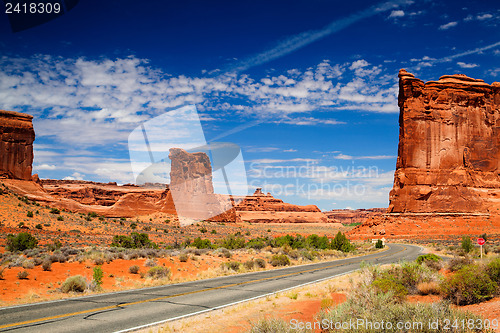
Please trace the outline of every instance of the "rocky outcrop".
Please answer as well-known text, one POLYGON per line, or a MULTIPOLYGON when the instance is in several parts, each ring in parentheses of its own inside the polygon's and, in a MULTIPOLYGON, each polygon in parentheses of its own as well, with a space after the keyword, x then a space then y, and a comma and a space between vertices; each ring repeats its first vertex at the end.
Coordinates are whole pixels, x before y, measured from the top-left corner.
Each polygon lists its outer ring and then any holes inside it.
POLYGON ((366 219, 379 216, 387 212, 387 208, 372 208, 370 209, 358 209, 354 210, 348 209, 337 209, 325 212, 325 214, 328 218, 344 224, 362 223, 366 221, 366 219))
POLYGON ((31 180, 32 173, 33 151, 33 142, 35 138, 35 134, 32 122, 32 115, 9 111, 0 110, 0 177, 5 178, 27 180, 31 180))
POLYGON ((234 201, 231 197, 215 194, 212 181, 212 170, 210 160, 207 154, 203 152, 199 152, 189 153, 182 149, 178 148, 171 148, 169 151, 169 157, 171 161, 170 182, 170 188, 179 220, 181 225, 188 225, 203 220, 233 222, 237 220, 233 205, 234 201))
POLYGON ((322 212, 317 206, 313 205, 302 206, 285 203, 284 204, 283 200, 274 198, 270 193, 264 194, 261 188, 257 188, 253 195, 246 197, 235 207, 237 211, 273 211, 296 212, 322 212))
POLYGON ((282 200, 274 198, 270 193, 264 194, 261 188, 257 188, 254 194, 245 198, 235 206, 236 212, 242 221, 264 223, 321 223, 330 222, 317 206, 313 205, 302 206, 285 203, 282 200))
POLYGON ((120 186, 115 183, 101 183, 84 181, 64 180, 42 180, 38 182, 9 179, 2 182, 16 193, 31 200, 36 201, 48 206, 80 213, 94 212, 100 215, 108 217, 132 217, 160 212, 174 215, 176 213, 170 189, 150 189, 137 186, 120 186))
POLYGON ((398 156, 393 188, 390 194, 390 202, 389 213, 419 213, 488 212, 490 207, 498 202, 500 183, 500 83, 489 84, 463 75, 444 75, 437 81, 424 82, 402 69, 399 73, 399 103, 400 111, 399 124, 400 128, 398 156))

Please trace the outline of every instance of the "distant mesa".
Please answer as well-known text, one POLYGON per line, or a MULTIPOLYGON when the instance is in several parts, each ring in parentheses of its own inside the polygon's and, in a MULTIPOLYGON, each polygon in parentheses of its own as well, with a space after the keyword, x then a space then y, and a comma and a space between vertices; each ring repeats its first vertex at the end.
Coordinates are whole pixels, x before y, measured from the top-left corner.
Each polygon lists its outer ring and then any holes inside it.
POLYGON ((242 221, 257 223, 316 223, 337 222, 330 219, 315 205, 309 205, 303 206, 286 203, 279 199, 274 198, 270 193, 264 194, 261 188, 257 188, 255 192, 252 196, 248 196, 244 198, 235 206, 237 214, 242 221))

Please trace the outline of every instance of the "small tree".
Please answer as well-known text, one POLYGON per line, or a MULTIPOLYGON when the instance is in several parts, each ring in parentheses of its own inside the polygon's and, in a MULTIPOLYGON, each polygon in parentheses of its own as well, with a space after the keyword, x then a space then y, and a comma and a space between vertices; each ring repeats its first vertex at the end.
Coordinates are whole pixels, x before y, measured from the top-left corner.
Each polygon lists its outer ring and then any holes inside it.
POLYGON ((27 249, 31 249, 37 246, 38 242, 38 240, 30 234, 25 232, 24 233, 20 233, 16 236, 12 234, 7 235, 7 243, 6 249, 12 252, 17 251, 22 251, 27 249))
POLYGON ((343 252, 347 252, 351 251, 355 248, 354 247, 347 238, 346 236, 339 231, 333 240, 332 240, 330 245, 331 249, 338 250, 343 252))
POLYGON ((95 284, 97 289, 100 289, 103 282, 102 281, 104 274, 102 270, 101 266, 95 266, 93 269, 93 280, 95 284))
POLYGON ((380 249, 378 248, 383 248, 384 246, 383 241, 379 239, 379 241, 378 239, 375 245, 375 248, 380 249))
POLYGON ((468 236, 463 236, 462 239, 461 246, 465 253, 468 253, 472 251, 473 247, 472 241, 470 237, 468 236))

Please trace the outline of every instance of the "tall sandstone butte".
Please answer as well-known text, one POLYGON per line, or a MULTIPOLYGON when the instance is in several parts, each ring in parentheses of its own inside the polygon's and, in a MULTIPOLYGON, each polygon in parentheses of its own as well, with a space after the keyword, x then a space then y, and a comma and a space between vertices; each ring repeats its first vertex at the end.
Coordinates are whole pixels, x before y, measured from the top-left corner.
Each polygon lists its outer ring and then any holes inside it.
POLYGON ((209 157, 205 152, 197 152, 191 153, 179 148, 171 148, 169 151, 169 157, 171 161, 170 182, 170 188, 174 202, 175 208, 181 225, 186 225, 194 223, 200 220, 234 222, 238 220, 233 206, 234 202, 231 197, 215 194, 212 179, 212 169, 209 157))
POLYGON ((496 82, 490 85, 481 80, 473 79, 461 74, 457 75, 444 75, 437 81, 424 82, 402 69, 399 73, 399 101, 400 113, 399 122, 400 128, 398 156, 393 188, 390 194, 389 213, 451 213, 455 212, 470 213, 487 213, 490 207, 499 201, 500 187, 500 83, 496 82))
POLYGON ((0 178, 8 178, 26 180, 32 180, 33 147, 35 136, 31 115, 10 111, 0 110, 0 178))

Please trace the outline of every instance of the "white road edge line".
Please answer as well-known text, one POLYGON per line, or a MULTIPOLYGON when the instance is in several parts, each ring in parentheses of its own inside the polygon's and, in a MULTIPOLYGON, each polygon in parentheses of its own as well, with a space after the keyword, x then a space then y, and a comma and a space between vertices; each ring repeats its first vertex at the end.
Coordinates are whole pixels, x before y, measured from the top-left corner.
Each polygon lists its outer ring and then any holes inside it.
POLYGON ((337 277, 352 273, 360 269, 359 268, 350 271, 324 278, 316 280, 301 284, 296 286, 283 289, 277 291, 246 299, 207 309, 168 319, 147 324, 126 329, 125 330, 115 331, 115 333, 123 333, 141 329, 180 319, 197 315, 204 313, 235 305, 241 303, 246 302, 273 295, 290 290, 302 287, 307 285, 316 283, 331 279, 337 277))
MULTIPOLYGON (((96 294, 66 298, 54 300, 33 303, 21 304, 17 305, 0 307, 0 311, 8 309, 12 309, 24 307, 35 306, 68 301, 91 298, 105 296, 107 296, 124 293, 145 291, 163 288, 171 286, 192 284, 219 279, 223 279, 238 276, 242 276, 256 274, 269 271, 287 270, 293 268, 309 266, 327 263, 343 261, 353 259, 359 257, 365 257, 385 252, 386 250, 364 255, 360 255, 344 258, 321 262, 303 264, 279 268, 275 268, 271 270, 267 270, 252 272, 232 274, 231 275, 219 276, 207 279, 203 279, 183 282, 172 284, 168 284, 157 286, 111 292, 96 294)), ((393 244, 397 244, 404 245, 399 243, 390 243, 393 244)))
MULTIPOLYGON (((231 306, 241 303, 246 302, 273 295, 290 290, 298 288, 311 284, 317 283, 337 277, 349 274, 356 271, 361 268, 358 268, 353 270, 339 274, 305 283, 292 287, 287 288, 273 292, 258 296, 230 303, 216 307, 199 311, 168 319, 151 323, 130 328, 113 332, 116 333, 121 333, 130 332, 154 326, 172 321, 189 317, 220 309, 231 306)), ((419 253, 423 252, 423 247, 416 245, 412 245, 420 248, 419 253)), ((408 243, 403 245, 409 245, 408 243)))

